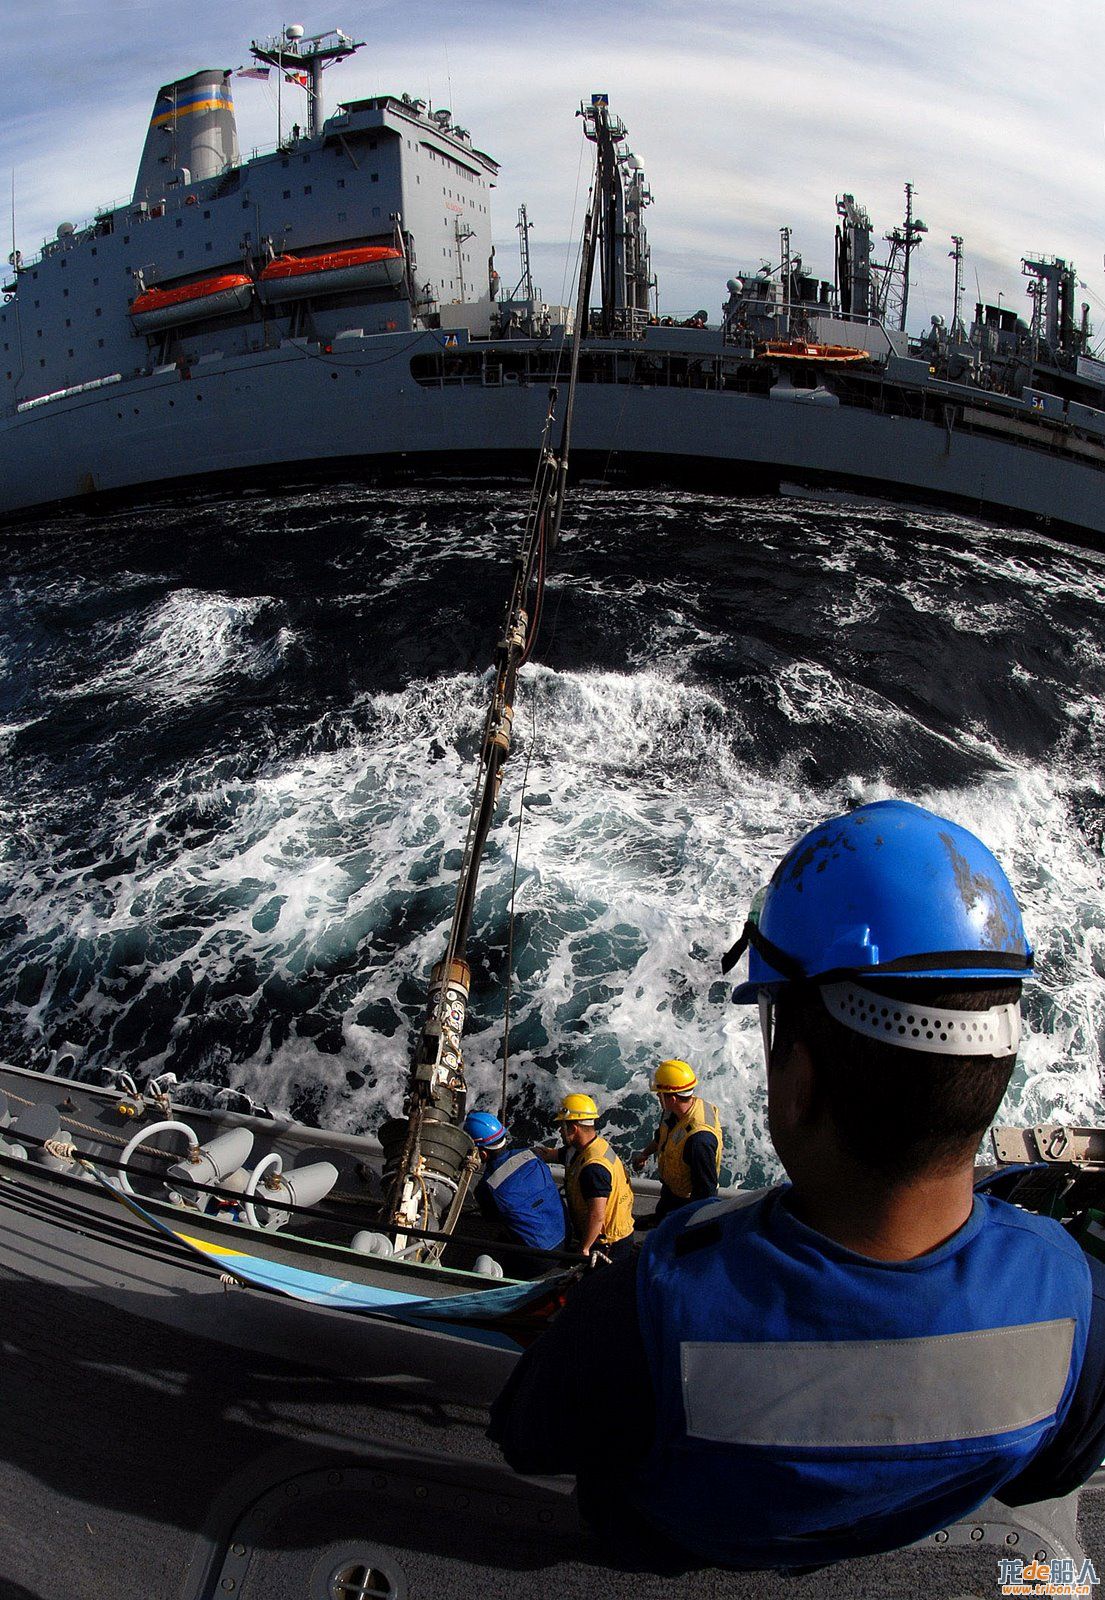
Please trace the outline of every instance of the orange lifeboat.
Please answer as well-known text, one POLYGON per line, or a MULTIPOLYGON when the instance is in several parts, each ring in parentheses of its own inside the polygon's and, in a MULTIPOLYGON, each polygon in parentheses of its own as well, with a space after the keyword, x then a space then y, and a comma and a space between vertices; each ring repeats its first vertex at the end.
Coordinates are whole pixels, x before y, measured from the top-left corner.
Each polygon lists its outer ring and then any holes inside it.
POLYGON ((756 355, 762 358, 780 360, 814 360, 831 363, 849 363, 870 360, 869 352, 855 347, 840 345, 810 343, 795 339, 767 341, 756 347, 756 355))
POLYGON ((150 332, 202 318, 224 315, 248 308, 253 291, 253 280, 243 273, 217 275, 167 289, 153 287, 142 291, 130 306, 130 315, 138 332, 150 332))
POLYGON ((405 265, 403 254, 394 248, 379 246, 361 246, 306 255, 281 255, 268 264, 261 273, 258 286, 262 300, 272 303, 360 289, 396 288, 404 281, 405 265))

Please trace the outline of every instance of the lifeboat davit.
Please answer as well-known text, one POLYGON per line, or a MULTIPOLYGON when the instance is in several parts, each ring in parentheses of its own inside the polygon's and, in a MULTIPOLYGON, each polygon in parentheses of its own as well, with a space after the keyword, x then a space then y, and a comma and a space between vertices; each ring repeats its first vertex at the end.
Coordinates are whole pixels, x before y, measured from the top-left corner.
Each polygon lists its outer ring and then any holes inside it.
POLYGON ((403 283, 405 263, 401 252, 393 248, 378 246, 362 246, 297 256, 282 255, 270 262, 261 272, 258 287, 262 300, 273 303, 361 289, 397 288, 403 283))
POLYGON ((847 363, 870 360, 870 354, 866 350, 851 346, 805 342, 801 340, 775 340, 766 342, 756 347, 756 355, 762 358, 780 360, 813 360, 832 363, 847 363))
POLYGON ((238 273, 217 275, 168 289, 152 288, 142 291, 130 306, 130 315, 138 332, 151 332, 198 319, 229 314, 247 309, 253 292, 253 281, 248 275, 238 273))

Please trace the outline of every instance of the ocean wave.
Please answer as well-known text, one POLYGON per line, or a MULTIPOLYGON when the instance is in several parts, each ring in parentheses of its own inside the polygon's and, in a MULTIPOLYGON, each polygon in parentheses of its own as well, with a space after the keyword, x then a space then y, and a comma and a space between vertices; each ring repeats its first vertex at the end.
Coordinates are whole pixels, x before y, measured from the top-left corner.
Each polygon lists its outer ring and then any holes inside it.
MULTIPOLYGON (((1000 855, 1020 893, 1039 958, 1021 1061, 1003 1118, 1100 1120, 1105 1001, 1103 657, 1095 633, 1100 566, 950 517, 909 519, 881 508, 734 506, 693 496, 632 497, 590 489, 572 505, 542 662, 521 674, 514 747, 475 905, 469 1073, 476 1101, 498 1103, 505 987, 512 992, 510 1111, 523 1135, 539 1132, 567 1087, 595 1091, 626 1144, 641 1138, 655 1109, 646 1084, 654 1059, 671 1053, 693 1060, 730 1133, 728 1171, 756 1179, 772 1171, 757 1020, 731 1003, 718 963, 775 862, 801 832, 834 811, 897 792, 970 826, 1000 855), (964 630, 954 612, 970 582, 987 594, 981 628, 964 630), (513 918, 514 973, 505 972, 513 918)), ((399 1102, 431 965, 442 953, 488 690, 462 622, 477 617, 490 650, 501 601, 487 580, 518 533, 519 511, 501 489, 424 495, 348 493, 205 506, 211 525, 247 542, 235 557, 254 585, 247 599, 201 585, 167 523, 160 534, 171 573, 135 584, 111 614, 92 618, 95 670, 81 678, 79 628, 47 635, 86 720, 52 726, 49 697, 8 718, 12 775, 0 872, 0 1044, 9 1058, 41 1066, 68 1040, 89 1070, 106 1063, 237 1085, 294 1113, 343 1127, 375 1127, 399 1102), (132 747, 139 716, 142 782, 102 781, 132 747), (426 639, 441 656, 432 671, 400 671, 426 639), (446 556, 462 529, 475 525, 468 566, 446 556)), ((99 528, 86 583, 66 592, 74 614, 106 591, 110 563, 99 528)), ((0 612, 0 649, 7 630, 25 654, 34 644, 18 609, 0 612)), ((44 545, 33 555, 46 585, 70 583, 44 545)))

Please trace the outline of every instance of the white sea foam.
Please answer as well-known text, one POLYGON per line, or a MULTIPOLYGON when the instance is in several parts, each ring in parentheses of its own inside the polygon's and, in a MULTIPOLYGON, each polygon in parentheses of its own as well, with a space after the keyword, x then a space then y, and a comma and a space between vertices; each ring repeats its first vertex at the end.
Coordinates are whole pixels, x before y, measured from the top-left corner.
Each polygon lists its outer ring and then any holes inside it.
MULTIPOLYGON (((829 813, 891 792, 875 769, 816 785, 805 771, 826 726, 867 742, 929 740, 973 757, 978 774, 958 787, 905 793, 976 830, 1001 857, 1021 897, 1040 958, 1021 1063, 1004 1115, 1010 1120, 1105 1116, 1099 1071, 1105 1019, 1105 864, 1072 815, 1079 798, 1100 791, 1083 748, 1105 749, 1105 714, 1093 693, 1067 695, 1068 736, 1041 758, 1003 750, 987 728, 944 732, 820 660, 792 661, 763 679, 792 735, 787 754, 751 756, 745 700, 688 680, 682 640, 703 638, 691 595, 674 578, 653 606, 647 661, 631 672, 524 670, 515 726, 516 742, 475 908, 476 978, 468 1054, 475 1098, 497 1102, 504 960, 524 752, 530 744, 516 909, 511 1100, 535 1124, 569 1086, 596 1091, 628 1144, 652 1112, 646 1074, 660 1054, 690 1058, 728 1127, 733 1175, 769 1170, 758 1025, 749 1010, 731 1006, 718 966, 756 890, 794 839, 829 813)), ((374 1126, 397 1107, 429 967, 440 956, 486 694, 486 679, 458 674, 362 697, 300 741, 296 754, 231 752, 206 768, 166 771, 162 791, 104 817, 100 843, 78 859, 29 842, 7 887, 6 913, 25 919, 19 946, 42 979, 18 1000, 29 1043, 60 1013, 88 1026, 105 1061, 148 1027, 147 1062, 172 1064, 197 1024, 224 1021, 243 1047, 211 1046, 205 1065, 276 1105, 315 1094, 318 1116, 337 1126, 374 1126), (142 1024, 139 1007, 157 996, 161 1020, 142 1024)), ((839 626, 874 615, 900 571, 919 609, 935 608, 953 559, 963 587, 1000 571, 1019 603, 1086 606, 1086 626, 1071 636, 1088 669, 1103 659, 1091 620, 1105 565, 1049 551, 1046 565, 1028 544, 988 530, 981 552, 902 551, 881 513, 865 510, 862 550, 843 536, 852 512, 840 507, 809 519, 821 561, 842 577, 826 603, 839 626), (879 582, 857 570, 860 556, 890 574, 879 582)), ((144 615, 125 661, 83 688, 132 695, 154 714, 196 702, 223 680, 260 678, 276 668, 291 642, 274 603, 179 588, 144 615)), ((440 562, 412 509, 394 539, 396 586, 440 562)), ((808 523, 775 509, 756 515, 765 547, 808 523)), ((961 620, 982 634, 1010 626, 1003 599, 961 620)), ((602 598, 622 580, 565 573, 559 581, 602 598)), ((513 544, 516 526, 481 532, 483 554, 513 544)), ((682 503, 648 505, 650 525, 672 525, 682 503)), ((934 539, 961 523, 931 518, 934 539)))
POLYGON ((77 694, 126 692, 137 698, 181 707, 202 698, 218 682, 229 675, 260 680, 275 670, 295 639, 292 631, 273 620, 267 627, 265 613, 273 611, 272 602, 260 597, 239 598, 182 588, 167 595, 142 620, 138 642, 123 665, 115 665, 79 686, 77 694))
MULTIPOLYGON (((635 1137, 649 1108, 643 1088, 651 1062, 673 1052, 692 1060, 733 1135, 733 1170, 769 1166, 758 1031, 753 1016, 730 1005, 717 965, 757 887, 792 840, 830 811, 887 793, 884 785, 856 777, 825 794, 734 763, 731 725, 715 696, 656 674, 561 674, 527 670, 518 727, 528 740, 529 696, 537 696, 537 730, 524 815, 513 1023, 523 1049, 511 1069, 515 1093, 524 1077, 546 1111, 568 1087, 593 1088, 610 1108, 614 1127, 635 1137)), ((145 947, 145 986, 166 988, 201 975, 216 986, 251 962, 259 977, 291 983, 321 971, 325 1008, 338 1012, 343 1046, 336 1056, 295 1031, 275 1045, 270 1038, 234 1070, 235 1080, 270 1101, 286 1103, 313 1084, 323 1093, 326 1119, 360 1126, 396 1107, 418 1001, 395 1008, 397 993, 417 994, 442 944, 440 907, 420 921, 420 896, 446 901, 464 818, 469 768, 451 734, 478 728, 483 684, 465 677, 417 685, 399 694, 370 697, 357 710, 367 731, 361 745, 279 767, 247 784, 227 777, 191 794, 198 825, 168 852, 145 852, 180 799, 175 784, 152 814, 133 818, 119 854, 136 864, 97 877, 94 895, 84 874, 42 875, 15 895, 32 937, 74 940, 104 958, 118 941, 176 923, 173 940, 145 947), (443 758, 426 766, 410 753, 443 733, 443 758), (350 1066, 367 1075, 365 1090, 351 1095, 343 1078, 350 1066), (386 1028, 364 1017, 382 1003, 391 1018, 386 1028), (351 977, 333 973, 355 956, 361 969, 351 977)), ((1003 771, 966 790, 910 795, 976 830, 1007 863, 1039 950, 1040 979, 1009 1115, 1100 1116, 1099 1040, 1105 1016, 1101 984, 1086 975, 1105 966, 1105 870, 1069 825, 1065 776, 1050 768, 1003 771)), ((493 985, 474 1009, 469 1049, 474 1094, 493 1103, 499 1083, 499 984, 515 830, 504 810, 481 882, 474 947, 484 950, 493 985)), ((108 982, 86 999, 105 1014, 126 1012, 108 982)), ((49 986, 25 1017, 32 1030, 55 995, 49 986)))

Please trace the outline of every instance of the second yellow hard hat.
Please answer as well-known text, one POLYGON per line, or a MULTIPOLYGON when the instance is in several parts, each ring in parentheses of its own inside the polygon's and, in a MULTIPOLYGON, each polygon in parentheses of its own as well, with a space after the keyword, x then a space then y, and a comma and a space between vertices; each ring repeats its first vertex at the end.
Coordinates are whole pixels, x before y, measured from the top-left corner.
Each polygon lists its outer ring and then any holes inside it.
POLYGON ((694 1070, 687 1062, 677 1059, 668 1059, 661 1062, 656 1069, 652 1081, 652 1089, 654 1093, 687 1094, 695 1088, 698 1080, 694 1070))
POLYGON ((597 1119, 600 1113, 595 1101, 590 1095, 579 1093, 570 1093, 562 1100, 560 1109, 555 1119, 558 1122, 590 1122, 597 1119))

